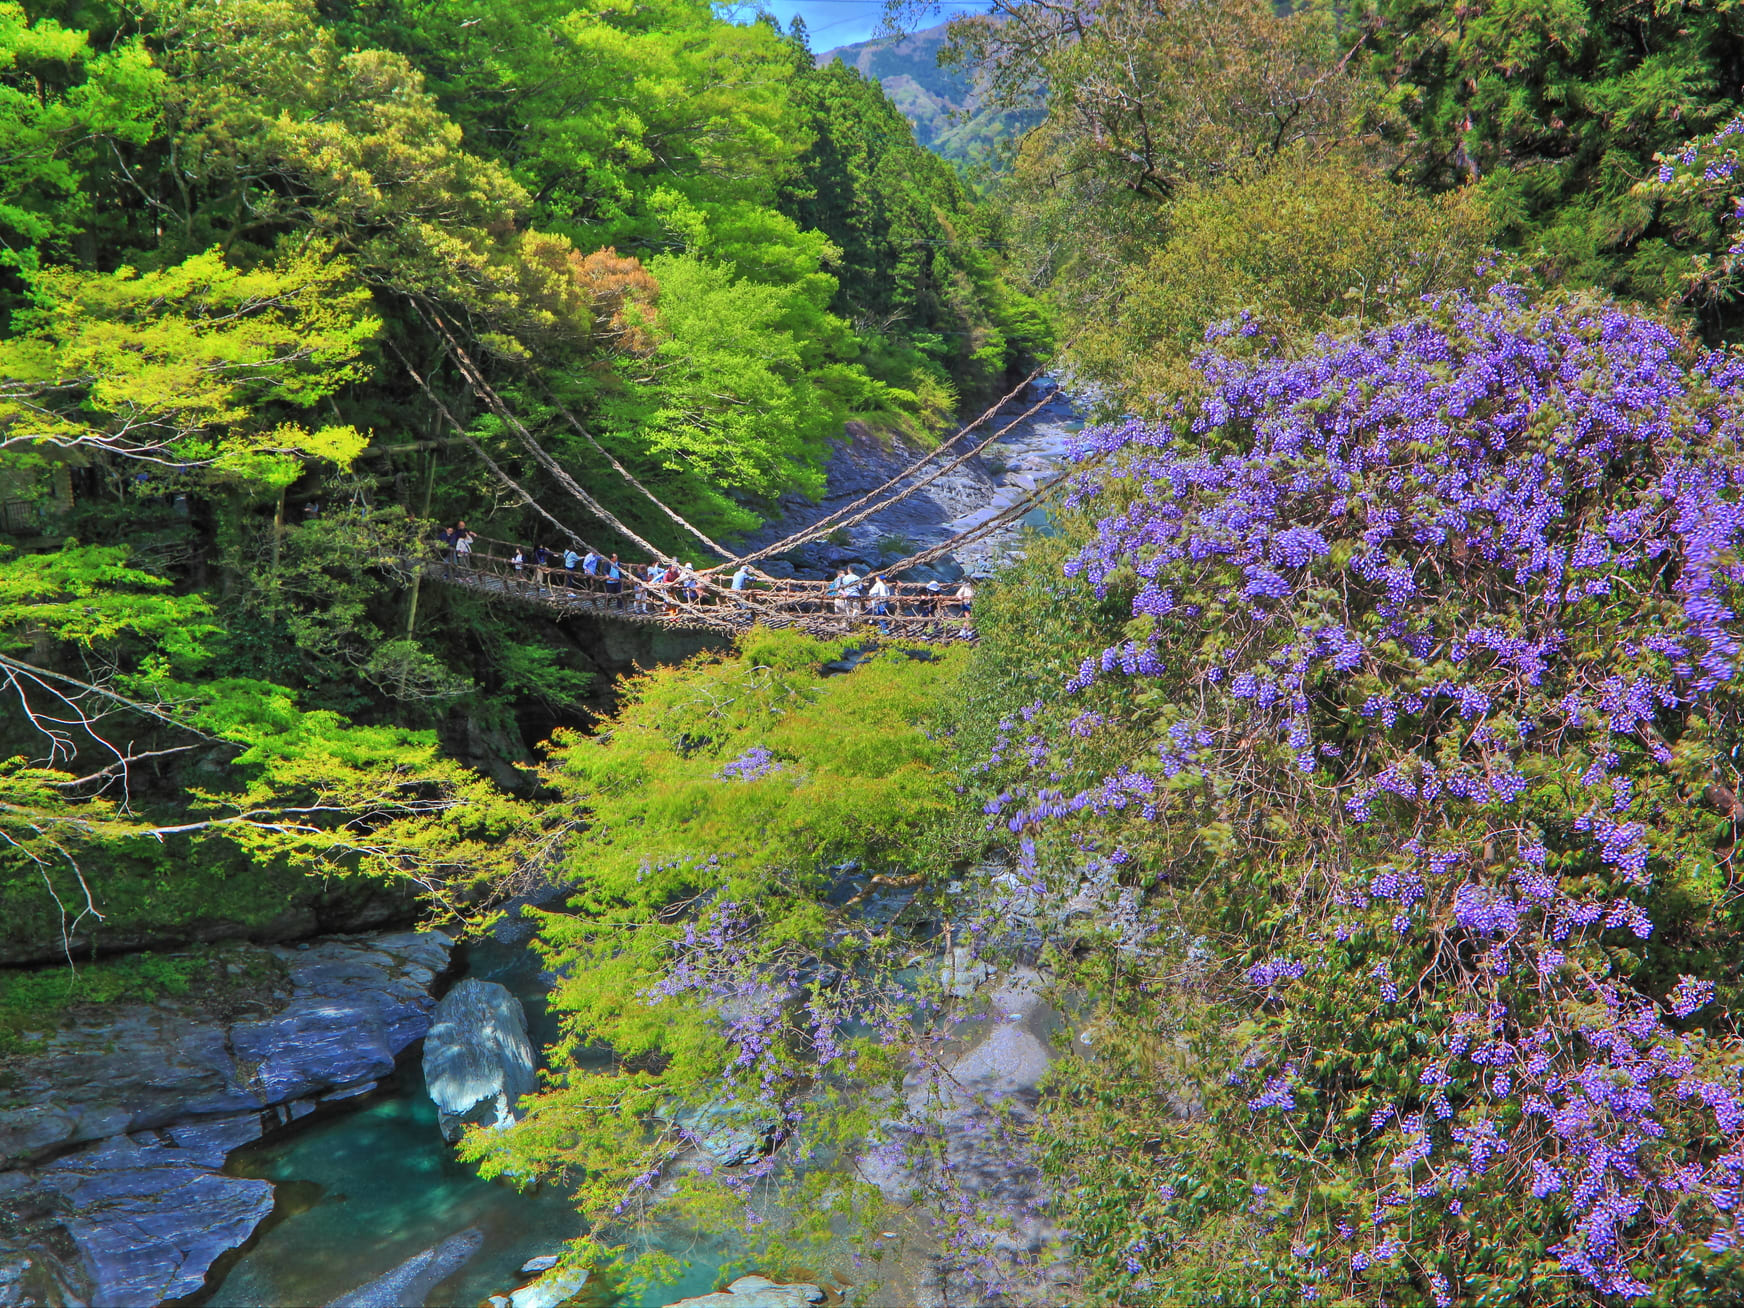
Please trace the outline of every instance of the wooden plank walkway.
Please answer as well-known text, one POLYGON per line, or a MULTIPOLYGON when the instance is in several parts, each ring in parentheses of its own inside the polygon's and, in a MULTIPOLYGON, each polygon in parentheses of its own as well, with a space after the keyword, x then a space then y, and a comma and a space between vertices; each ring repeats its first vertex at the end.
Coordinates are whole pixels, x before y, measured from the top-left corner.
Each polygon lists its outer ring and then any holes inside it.
MULTIPOLYGON (((560 614, 585 614, 604 619, 670 628, 741 632, 759 624, 773 628, 795 628, 827 640, 855 634, 929 643, 973 641, 972 619, 962 613, 953 589, 930 593, 917 583, 889 583, 893 593, 888 598, 831 596, 824 581, 760 578, 749 591, 732 591, 711 576, 697 577, 694 588, 630 578, 627 564, 619 593, 608 593, 603 577, 589 583, 557 566, 548 568, 542 582, 531 562, 517 570, 508 557, 474 550, 465 563, 431 560, 416 566, 425 579, 535 605, 560 614)), ((860 579, 862 593, 869 589, 869 577, 860 579)))

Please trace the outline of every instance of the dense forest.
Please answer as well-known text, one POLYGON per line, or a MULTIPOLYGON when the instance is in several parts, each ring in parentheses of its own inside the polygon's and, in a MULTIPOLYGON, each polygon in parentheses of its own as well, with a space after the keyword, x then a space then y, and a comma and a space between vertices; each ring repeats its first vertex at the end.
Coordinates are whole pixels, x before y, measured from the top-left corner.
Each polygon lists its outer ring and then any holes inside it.
POLYGON ((950 24, 939 58, 1007 136, 968 169, 926 149, 880 84, 767 19, 731 22, 699 0, 578 7, 555 0, 0 0, 0 571, 7 744, 0 803, 0 1111, 58 1023, 241 983, 228 946, 416 923, 483 940, 511 912, 532 925, 555 1024, 534 1090, 458 1140, 458 1157, 500 1187, 570 1196, 578 1215, 561 1267, 591 1269, 590 1294, 638 1294, 684 1262, 660 1231, 733 1232, 727 1267, 829 1282, 833 1302, 974 1304, 1733 1304, 1744 1300, 1744 928, 1736 869, 1744 667, 1744 17, 1722 0, 1361 0, 1358 4, 1005 0, 950 24), (923 451, 1046 371, 1088 417, 1049 513, 973 598, 973 641, 785 630, 639 644, 432 576, 436 531, 463 520, 488 544, 720 560, 797 504, 820 500, 842 435, 923 451))
MULTIPOLYGON (((360 843, 394 842, 365 858, 446 888, 503 872, 502 854, 476 861, 478 831, 518 821, 446 760, 466 746, 508 780, 555 724, 580 724, 597 680, 584 657, 504 612, 420 589, 405 563, 440 522, 462 521, 500 541, 641 551, 574 497, 577 490, 662 551, 698 548, 654 500, 709 534, 742 533, 786 493, 817 494, 828 440, 850 419, 923 440, 1005 388, 1007 374, 1046 348, 1046 315, 1005 277, 997 223, 944 162, 922 152, 877 90, 839 66, 815 71, 806 49, 768 25, 730 26, 695 4, 592 20, 561 6, 213 4, 7 8, 5 268, 8 560, 12 688, 78 723, 49 729, 47 764, 14 770, 17 873, 4 888, 7 920, 53 944, 62 905, 83 906, 82 845, 156 883, 170 848, 151 832, 204 833, 267 864, 351 857, 360 843), (318 799, 368 828, 368 842, 287 818, 318 799), (515 417, 506 422, 464 380, 475 368, 515 417), (409 806, 400 793, 409 770, 425 789, 409 806), (522 438, 551 453, 529 463, 522 438)), ((43 720, 13 719, 19 758, 39 759, 43 720)), ((192 864, 224 878, 243 865, 205 846, 192 864)), ((107 877, 107 906, 129 897, 107 877)))

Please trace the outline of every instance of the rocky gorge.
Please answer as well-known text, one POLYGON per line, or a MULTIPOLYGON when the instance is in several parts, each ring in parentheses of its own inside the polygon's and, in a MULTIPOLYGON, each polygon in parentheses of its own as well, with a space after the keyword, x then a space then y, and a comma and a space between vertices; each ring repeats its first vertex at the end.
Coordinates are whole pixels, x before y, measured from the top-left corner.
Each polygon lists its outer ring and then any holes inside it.
POLYGON ((449 963, 453 940, 438 931, 319 938, 293 946, 237 947, 232 968, 262 973, 263 981, 227 1021, 175 1000, 127 1006, 41 1034, 27 1056, 11 1061, 0 1096, 0 1194, 8 1219, 0 1238, 0 1304, 86 1303, 135 1308, 198 1292, 216 1259, 244 1242, 273 1210, 272 1186, 221 1171, 229 1152, 332 1104, 368 1094, 393 1073, 400 1054, 425 1035, 436 1001, 432 988, 449 963))
MULTIPOLYGON (((935 474, 972 445, 1002 427, 1011 428, 982 451, 915 492, 859 522, 762 565, 776 575, 827 576, 834 569, 851 566, 864 573, 983 525, 1043 486, 1066 465, 1068 440, 1083 424, 1072 398, 1049 379, 1042 379, 1000 408, 989 423, 926 462, 917 476, 935 474)), ((816 503, 793 496, 782 500, 782 515, 743 542, 750 548, 772 543, 823 519, 828 514, 871 493, 922 456, 925 451, 908 440, 850 422, 843 438, 833 443, 824 498, 816 503)), ((1046 512, 1039 510, 947 555, 930 567, 905 574, 904 579, 953 581, 964 575, 983 576, 1022 554, 1020 539, 1023 527, 1044 525, 1046 512)))
MULTIPOLYGON (((574 1214, 554 1192, 523 1202, 507 1187, 458 1178, 449 1145, 467 1125, 506 1125, 518 1098, 536 1087, 538 1052, 555 1034, 540 1027, 540 997, 551 982, 524 946, 532 927, 512 914, 493 937, 512 986, 483 975, 442 931, 380 930, 285 937, 279 926, 243 939, 217 932, 218 980, 197 993, 84 1010, 25 1034, 22 1050, 0 1065, 0 1308, 133 1308, 187 1299, 226 1307, 306 1294, 331 1304, 416 1303, 463 1268, 512 1308, 548 1308, 581 1289, 583 1273, 555 1268, 548 1253, 576 1230, 574 1214), (294 1267, 317 1227, 299 1235, 300 1177, 320 1171, 303 1160, 283 1172, 237 1159, 295 1154, 302 1140, 344 1166, 322 1174, 324 1220, 379 1226, 385 1210, 358 1177, 407 1160, 367 1157, 369 1150, 405 1149, 411 1138, 421 1166, 471 1197, 452 1206, 409 1200, 391 1242, 318 1278, 297 1281, 294 1267), (519 1232, 515 1214, 538 1212, 519 1232)), ((788 568, 875 567, 882 560, 939 542, 1016 502, 1057 470, 1076 419, 1068 399, 1055 393, 986 453, 846 534, 775 562, 788 568)), ((1022 1116, 1048 1063, 1048 1011, 1021 978, 1000 1002, 1013 1011, 984 1028, 970 1015, 955 1032, 954 1074, 972 1098, 945 1106, 950 1123, 996 1101, 1022 1116)), ((777 533, 869 491, 917 454, 900 443, 850 428, 831 458, 829 492, 822 505, 792 505, 777 533)), ((713 1269, 734 1255, 725 1247, 702 1256, 687 1282, 641 1301, 752 1308, 816 1301, 848 1289, 746 1278, 688 1301, 676 1296, 719 1285, 713 1269)), ((907 1303, 957 1302, 948 1269, 935 1261, 923 1207, 888 1265, 907 1303)), ((710 1120, 691 1123, 718 1166, 743 1166, 781 1143, 763 1125, 710 1120)), ((1033 1206, 1034 1179, 1008 1170, 988 1142, 965 1138, 960 1174, 988 1185, 987 1197, 1033 1206)), ((987 571, 1021 549, 1011 528, 934 565, 940 579, 987 571)), ((1002 1238, 1001 1256, 1040 1258, 1053 1234, 1037 1221, 1002 1238)), ((928 1181, 917 1173, 869 1164, 890 1197, 906 1200, 928 1181)), ((890 1111, 921 1113, 934 1092, 916 1081, 890 1111)), ((427 1170, 393 1182, 409 1197, 431 1182, 427 1170)))

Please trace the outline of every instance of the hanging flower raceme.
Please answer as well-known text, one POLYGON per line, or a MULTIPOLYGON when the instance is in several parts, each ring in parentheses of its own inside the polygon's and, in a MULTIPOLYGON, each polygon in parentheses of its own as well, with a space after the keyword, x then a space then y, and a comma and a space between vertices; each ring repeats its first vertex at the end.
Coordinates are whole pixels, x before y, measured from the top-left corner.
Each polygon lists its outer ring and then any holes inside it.
POLYGON ((1688 291, 1696 298, 1718 297, 1733 282, 1744 260, 1744 173, 1740 167, 1744 143, 1744 117, 1736 118, 1689 141, 1681 150, 1659 156, 1658 173, 1635 188, 1659 204, 1665 225, 1672 231, 1685 230, 1691 235, 1695 250, 1687 275, 1688 291))
MULTIPOLYGON (((1330 874, 1295 891, 1292 937, 1251 953, 1247 977, 1265 1020, 1238 1074, 1248 1113, 1300 1139, 1332 1138, 1366 1169, 1367 1211, 1318 1197, 1304 1170, 1303 1213, 1340 1246, 1354 1294, 1388 1265, 1440 1300, 1476 1269, 1464 1225, 1475 1204, 1525 1215, 1569 1275, 1600 1293, 1637 1297, 1704 1238, 1717 1250, 1744 1233, 1744 1089, 1712 975, 1656 979, 1678 966, 1655 955, 1662 903, 1688 918, 1686 885, 1718 874, 1712 786, 1726 780, 1744 638, 1744 358, 1700 351, 1665 325, 1603 302, 1575 299, 1539 305, 1505 287, 1430 307, 1420 318, 1285 362, 1204 361, 1215 390, 1192 419, 1087 430, 1079 444, 1118 471, 1080 486, 1079 504, 1111 506, 1069 569, 1102 593, 1133 594, 1130 637, 1084 665, 1068 688, 1082 699, 1140 682, 1169 705, 1153 759, 1118 762, 1093 786, 1009 783, 994 813, 1015 832, 1122 822, 1215 818, 1222 857, 1260 866, 1284 852, 1330 874), (1349 996, 1420 1031, 1405 1068, 1382 1078, 1324 1014, 1349 996), (1383 1110, 1344 1112, 1358 1091, 1383 1110)), ((1059 749, 1084 752, 1105 711, 1084 702, 1059 749)))

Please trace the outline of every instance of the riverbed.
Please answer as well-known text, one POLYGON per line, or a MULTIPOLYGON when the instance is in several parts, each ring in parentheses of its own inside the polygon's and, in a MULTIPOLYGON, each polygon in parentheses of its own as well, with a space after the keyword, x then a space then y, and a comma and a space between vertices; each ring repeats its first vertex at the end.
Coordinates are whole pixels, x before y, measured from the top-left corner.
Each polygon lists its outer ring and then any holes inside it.
MULTIPOLYGON (((272 1182, 277 1202, 274 1215, 201 1302, 213 1308, 324 1304, 380 1276, 407 1258, 470 1226, 483 1233, 483 1246, 454 1276, 436 1286, 426 1301, 429 1308, 468 1308, 534 1279, 517 1271, 530 1258, 559 1252, 580 1230, 579 1219, 566 1194, 546 1186, 525 1194, 504 1183, 484 1181, 443 1141, 417 1059, 402 1064, 394 1084, 366 1101, 231 1155, 225 1171, 272 1182)), ((545 1049, 557 1036, 537 958, 525 946, 487 940, 463 947, 464 974, 504 984, 523 1002, 534 1047, 545 1049)), ((665 1251, 691 1263, 681 1282, 640 1293, 613 1296, 600 1287, 576 1302, 607 1308, 653 1308, 715 1288, 722 1259, 719 1253, 676 1238, 665 1251)))

